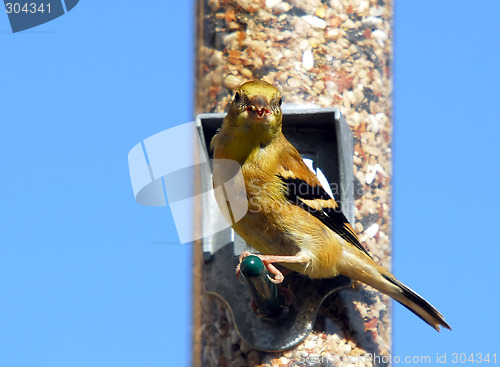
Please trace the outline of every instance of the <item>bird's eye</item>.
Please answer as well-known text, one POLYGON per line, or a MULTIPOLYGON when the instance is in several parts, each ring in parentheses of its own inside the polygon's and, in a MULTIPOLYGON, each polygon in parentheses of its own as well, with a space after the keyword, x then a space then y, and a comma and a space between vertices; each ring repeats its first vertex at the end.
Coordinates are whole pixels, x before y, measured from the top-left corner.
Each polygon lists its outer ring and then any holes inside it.
POLYGON ((279 106, 283 105, 282 104, 282 98, 280 98, 279 101, 279 106))
POLYGON ((234 97, 234 101, 235 103, 239 103, 241 99, 241 97, 239 93, 237 92, 236 92, 234 97))

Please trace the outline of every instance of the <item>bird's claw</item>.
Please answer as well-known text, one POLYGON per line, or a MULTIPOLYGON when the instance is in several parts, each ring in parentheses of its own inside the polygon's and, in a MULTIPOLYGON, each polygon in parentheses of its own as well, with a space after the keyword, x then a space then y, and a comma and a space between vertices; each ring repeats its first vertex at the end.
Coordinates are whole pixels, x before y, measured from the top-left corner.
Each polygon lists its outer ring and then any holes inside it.
POLYGON ((248 256, 253 255, 259 257, 262 261, 270 274, 269 276, 270 281, 276 284, 281 284, 284 280, 284 276, 270 261, 266 260, 265 255, 255 254, 248 251, 243 251, 239 257, 239 262, 236 268, 236 275, 238 279, 241 272, 240 267, 242 260, 248 256), (271 273, 274 277, 270 277, 271 273))
POLYGON ((276 284, 280 284, 284 281, 284 277, 283 273, 276 268, 272 263, 266 260, 263 260, 264 264, 266 267, 270 274, 274 275, 274 279, 270 275, 269 277, 270 281, 276 284))
POLYGON ((283 282, 284 281, 284 277, 282 274, 278 276, 273 277, 275 278, 269 277, 269 280, 275 284, 279 284, 283 282))
POLYGON ((238 263, 237 267, 236 268, 236 272, 235 270, 237 280, 240 281, 241 281, 240 276, 241 272, 240 267, 240 263, 242 262, 238 263))

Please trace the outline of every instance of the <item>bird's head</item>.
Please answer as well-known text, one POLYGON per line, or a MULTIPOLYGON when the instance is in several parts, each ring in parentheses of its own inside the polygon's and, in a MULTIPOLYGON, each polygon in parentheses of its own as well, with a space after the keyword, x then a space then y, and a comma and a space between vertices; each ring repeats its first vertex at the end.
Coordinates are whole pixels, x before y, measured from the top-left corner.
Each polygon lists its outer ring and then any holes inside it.
POLYGON ((282 97, 278 90, 270 84, 264 81, 259 80, 255 80, 243 84, 235 93, 234 97, 229 107, 227 122, 234 128, 242 128, 246 130, 265 130, 272 133, 281 131, 282 115, 281 109, 282 97))

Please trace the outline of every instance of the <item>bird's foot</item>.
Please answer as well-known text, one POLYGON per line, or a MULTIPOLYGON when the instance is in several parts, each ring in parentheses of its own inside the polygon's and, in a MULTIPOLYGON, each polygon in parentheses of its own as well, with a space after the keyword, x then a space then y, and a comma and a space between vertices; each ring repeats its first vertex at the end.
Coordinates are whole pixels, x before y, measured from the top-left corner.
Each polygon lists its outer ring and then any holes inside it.
POLYGON ((238 278, 240 271, 240 265, 243 259, 248 256, 253 255, 259 257, 262 261, 267 269, 274 277, 269 277, 270 281, 276 284, 282 283, 284 279, 283 273, 272 264, 277 262, 286 263, 304 263, 305 261, 303 257, 297 256, 284 256, 270 255, 256 254, 245 251, 241 253, 239 258, 239 262, 236 268, 236 274, 238 278))

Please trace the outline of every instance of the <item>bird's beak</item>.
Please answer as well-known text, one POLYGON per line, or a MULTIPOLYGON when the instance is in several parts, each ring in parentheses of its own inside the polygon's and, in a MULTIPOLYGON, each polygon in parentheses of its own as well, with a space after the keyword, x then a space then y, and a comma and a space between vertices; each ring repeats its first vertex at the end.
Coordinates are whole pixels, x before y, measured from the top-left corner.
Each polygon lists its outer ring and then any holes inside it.
POLYGON ((247 110, 252 117, 252 115, 257 118, 255 119, 261 120, 265 119, 267 114, 270 114, 270 110, 268 108, 268 102, 266 97, 261 95, 256 95, 251 98, 249 102, 250 102, 249 107, 248 105, 247 110))

